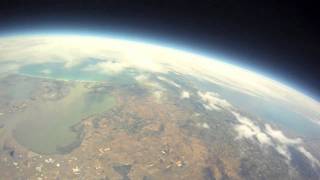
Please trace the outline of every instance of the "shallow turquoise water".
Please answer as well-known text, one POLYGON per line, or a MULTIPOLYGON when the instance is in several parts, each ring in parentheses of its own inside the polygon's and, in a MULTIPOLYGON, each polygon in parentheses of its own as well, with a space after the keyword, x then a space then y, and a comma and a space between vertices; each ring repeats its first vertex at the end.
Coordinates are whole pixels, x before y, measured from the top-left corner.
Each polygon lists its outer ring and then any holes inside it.
POLYGON ((95 81, 103 81, 109 78, 105 74, 94 72, 96 71, 85 71, 83 70, 84 66, 88 65, 89 61, 84 63, 73 67, 67 68, 65 68, 63 63, 53 63, 37 64, 33 64, 25 66, 22 67, 19 71, 19 73, 32 76, 42 77, 56 79, 70 80, 95 81))
POLYGON ((134 82, 133 77, 138 73, 132 69, 128 69, 117 74, 109 73, 111 74, 94 71, 89 71, 85 70, 86 67, 97 64, 101 60, 89 59, 78 65, 66 68, 64 63, 52 63, 34 64, 26 65, 19 69, 18 73, 25 75, 44 78, 64 80, 85 81, 99 81, 97 82, 108 81, 117 84, 128 84, 134 82))

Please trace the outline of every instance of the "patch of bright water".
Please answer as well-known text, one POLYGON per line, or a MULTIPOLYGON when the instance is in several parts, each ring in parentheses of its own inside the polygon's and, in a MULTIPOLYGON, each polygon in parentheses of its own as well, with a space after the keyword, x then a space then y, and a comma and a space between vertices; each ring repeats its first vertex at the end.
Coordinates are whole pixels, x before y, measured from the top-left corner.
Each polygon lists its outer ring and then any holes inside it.
POLYGON ((71 150, 82 142, 79 136, 80 130, 78 132, 72 129, 72 127, 78 124, 83 118, 104 112, 111 108, 115 105, 115 99, 111 96, 107 94, 94 94, 88 91, 83 85, 79 84, 71 90, 69 95, 61 100, 46 102, 38 104, 34 107, 29 108, 25 112, 17 114, 19 122, 14 130, 14 136, 19 143, 37 153, 45 154, 66 153, 71 151, 71 150))

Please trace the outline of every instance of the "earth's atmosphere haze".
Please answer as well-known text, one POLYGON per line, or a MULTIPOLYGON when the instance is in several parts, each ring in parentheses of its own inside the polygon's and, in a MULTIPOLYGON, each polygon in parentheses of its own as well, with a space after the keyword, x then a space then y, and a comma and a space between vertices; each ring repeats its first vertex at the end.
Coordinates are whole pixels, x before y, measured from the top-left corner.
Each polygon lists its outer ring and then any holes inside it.
POLYGON ((62 35, 23 35, 23 36, 0 37, 0 174, 3 179, 139 179, 147 180, 162 179, 314 179, 320 179, 320 103, 301 92, 262 75, 219 60, 165 47, 137 42, 102 37, 62 35))

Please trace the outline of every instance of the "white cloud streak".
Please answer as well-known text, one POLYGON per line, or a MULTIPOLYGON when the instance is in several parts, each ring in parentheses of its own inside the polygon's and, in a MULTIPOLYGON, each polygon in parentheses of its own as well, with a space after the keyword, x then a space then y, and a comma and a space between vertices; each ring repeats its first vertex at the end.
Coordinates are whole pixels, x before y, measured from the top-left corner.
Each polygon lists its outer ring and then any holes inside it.
POLYGON ((156 77, 160 80, 165 82, 178 88, 181 88, 181 85, 178 84, 173 81, 166 78, 162 76, 160 76, 156 77))
POLYGON ((253 140, 257 140, 260 144, 270 146, 274 148, 281 155, 286 158, 288 164, 292 158, 290 152, 288 148, 291 147, 295 148, 310 161, 313 167, 320 166, 319 160, 315 158, 312 154, 303 147, 303 141, 299 138, 290 138, 284 135, 282 131, 274 129, 269 124, 265 124, 265 126, 263 129, 253 123, 253 121, 246 117, 236 112, 232 111, 232 113, 240 123, 234 127, 236 132, 238 133, 238 137, 235 139, 241 139, 245 138, 253 140))
POLYGON ((186 99, 190 98, 190 93, 189 92, 184 90, 184 91, 181 92, 181 99, 186 99))
POLYGON ((232 113, 240 123, 240 124, 235 126, 235 130, 236 130, 238 134, 238 138, 236 139, 247 138, 251 139, 256 138, 260 144, 263 144, 272 145, 271 139, 270 138, 266 133, 262 132, 261 128, 253 123, 253 121, 246 117, 241 115, 240 114, 236 112, 232 112, 232 113))
POLYGON ((219 111, 223 109, 228 109, 232 108, 232 106, 229 102, 224 99, 221 98, 219 94, 212 92, 204 92, 198 91, 198 94, 199 96, 204 102, 203 106, 207 109, 210 110, 215 110, 219 111))

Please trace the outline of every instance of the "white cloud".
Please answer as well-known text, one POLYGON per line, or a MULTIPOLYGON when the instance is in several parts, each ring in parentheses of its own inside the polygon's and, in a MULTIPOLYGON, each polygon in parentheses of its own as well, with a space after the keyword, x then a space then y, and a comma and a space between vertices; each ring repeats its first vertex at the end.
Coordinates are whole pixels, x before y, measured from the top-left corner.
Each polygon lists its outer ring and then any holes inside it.
POLYGON ((313 166, 317 166, 320 167, 320 162, 308 151, 302 146, 303 141, 299 138, 290 138, 284 135, 282 131, 274 129, 269 124, 265 124, 265 128, 264 130, 254 124, 252 120, 236 112, 232 111, 232 113, 240 123, 234 127, 238 135, 237 139, 247 138, 253 140, 254 136, 260 144, 268 145, 269 146, 274 147, 277 152, 288 160, 287 162, 289 163, 291 159, 291 154, 288 149, 289 146, 295 148, 300 151, 303 155, 309 159, 313 166))
POLYGON ((161 86, 158 82, 153 82, 155 81, 150 80, 149 76, 148 76, 144 74, 141 74, 137 76, 136 75, 135 79, 137 82, 147 87, 152 89, 152 90, 151 94, 156 101, 156 102, 160 103, 164 95, 164 92, 167 90, 161 86))
POLYGON ((181 99, 186 99, 190 98, 190 93, 187 91, 182 91, 181 93, 181 97, 180 95, 181 99))
POLYGON ((300 146, 299 148, 298 146, 298 150, 306 157, 311 161, 313 166, 317 166, 320 167, 320 163, 319 160, 316 159, 311 153, 307 151, 304 147, 300 146))
POLYGON ((178 84, 173 81, 166 78, 162 76, 160 76, 156 77, 160 80, 165 82, 178 88, 181 88, 181 85, 178 84))
POLYGON ((209 129, 210 127, 207 123, 203 123, 202 126, 204 128, 209 129))
POLYGON ((310 118, 310 122, 311 121, 317 125, 320 126, 320 120, 318 120, 310 118))
POLYGON ((270 137, 262 131, 260 127, 254 124, 253 121, 246 117, 239 114, 239 113, 232 111, 232 113, 240 123, 241 124, 236 125, 235 128, 235 129, 238 134, 238 135, 237 139, 246 138, 247 138, 251 139, 256 138, 259 143, 262 144, 266 144, 271 145, 272 143, 270 137))
POLYGON ((154 90, 153 95, 155 99, 157 103, 158 101, 158 103, 162 101, 161 100, 163 96, 164 93, 161 91, 155 91, 154 90))
POLYGON ((219 94, 212 92, 206 92, 202 93, 201 91, 198 91, 198 94, 202 100, 206 104, 203 104, 204 107, 209 110, 215 110, 219 111, 223 109, 228 109, 232 108, 232 106, 229 102, 224 99, 222 99, 219 95, 219 94))
POLYGON ((282 132, 282 131, 274 129, 268 124, 265 125, 266 131, 266 133, 274 139, 283 144, 287 144, 291 145, 296 144, 301 144, 302 142, 303 141, 299 138, 289 138, 285 136, 282 132))
POLYGON ((262 144, 271 144, 271 140, 270 137, 269 137, 264 133, 260 131, 261 132, 257 132, 256 137, 258 141, 262 144))
POLYGON ((119 73, 128 67, 124 64, 123 63, 107 61, 108 62, 101 62, 93 65, 89 65, 86 67, 82 69, 85 71, 96 71, 101 73, 114 74, 119 73))
POLYGON ((290 154, 286 145, 278 144, 274 146, 276 147, 275 148, 277 152, 281 155, 283 155, 288 161, 289 159, 288 163, 291 159, 291 154, 290 154))
POLYGON ((143 85, 153 89, 165 91, 167 90, 163 87, 157 82, 150 80, 148 76, 146 75, 141 74, 141 75, 136 76, 135 79, 138 82, 143 85))
POLYGON ((303 147, 303 141, 299 138, 290 138, 285 136, 282 131, 273 129, 269 124, 267 124, 265 125, 266 129, 266 133, 273 138, 273 140, 277 142, 276 147, 275 147, 278 153, 284 156, 289 160, 291 160, 291 154, 288 150, 288 148, 289 146, 295 148, 306 157, 309 159, 313 167, 317 166, 320 167, 320 162, 308 151, 303 147))
POLYGON ((291 159, 291 154, 288 149, 288 147, 296 148, 302 154, 309 159, 313 167, 317 166, 320 167, 320 161, 316 158, 308 151, 303 147, 303 141, 299 138, 290 138, 284 135, 282 131, 274 129, 267 123, 264 130, 254 124, 253 121, 246 117, 241 115, 236 112, 232 112, 237 119, 240 123, 234 127, 236 132, 238 133, 238 137, 235 139, 240 139, 245 138, 253 140, 256 138, 259 143, 273 147, 278 153, 286 158, 289 164, 291 159))
POLYGON ((142 74, 141 74, 137 76, 136 75, 135 80, 139 82, 143 82, 148 80, 148 77, 146 75, 142 74))
POLYGON ((200 122, 195 125, 200 128, 208 129, 211 127, 205 122, 200 122))
POLYGON ((237 139, 246 138, 251 138, 255 136, 255 132, 246 125, 236 125, 235 128, 236 132, 237 130, 238 135, 237 139))

